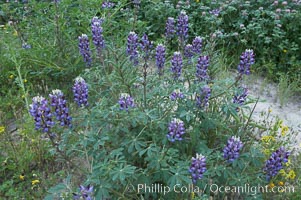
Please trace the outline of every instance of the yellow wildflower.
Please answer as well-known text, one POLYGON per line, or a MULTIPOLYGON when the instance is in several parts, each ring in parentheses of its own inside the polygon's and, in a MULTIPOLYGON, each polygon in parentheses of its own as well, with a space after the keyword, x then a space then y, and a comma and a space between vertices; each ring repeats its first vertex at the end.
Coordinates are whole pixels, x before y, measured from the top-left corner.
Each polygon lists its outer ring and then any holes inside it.
POLYGON ((25 97, 25 95, 20 96, 24 99, 25 97))
POLYGON ((41 182, 37 179, 30 182, 32 182, 32 185, 35 185, 41 182))
POLYGON ((3 133, 5 131, 5 127, 4 126, 0 126, 0 133, 3 133))
POLYGON ((279 172, 279 174, 283 175, 281 176, 286 176, 286 173, 284 169, 281 169, 279 172))
POLYGON ((287 50, 285 49, 282 50, 284 51, 282 52, 287 53, 287 50))
POLYGON ((27 83, 27 79, 24 79, 23 82, 26 83, 27 83))
POLYGON ((191 199, 194 199, 195 195, 195 193, 193 191, 191 194, 191 199))
POLYGON ((288 174, 287 173, 287 178, 291 179, 295 179, 296 175, 294 171, 295 170, 290 170, 288 174))
POLYGON ((266 143, 267 143, 271 141, 275 141, 275 138, 272 136, 262 136, 261 140, 266 143))
POLYGON ((291 162, 289 158, 287 163, 284 164, 287 166, 288 166, 292 163, 291 162))
POLYGON ((289 130, 288 126, 281 126, 281 135, 284 136, 289 130))
POLYGON ((284 182, 280 181, 278 183, 279 186, 283 186, 284 184, 284 182))
POLYGON ((11 79, 15 78, 13 77, 15 76, 11 74, 9 77, 11 79))
POLYGON ((269 108, 268 111, 270 114, 272 111, 272 109, 269 108))
POLYGON ((22 180, 23 181, 25 177, 22 173, 19 177, 21 181, 22 180))
POLYGON ((268 186, 269 188, 273 188, 275 185, 272 181, 268 186))
POLYGON ((201 2, 199 1, 201 0, 196 0, 197 3, 201 2))
POLYGON ((263 151, 265 155, 269 155, 270 154, 270 150, 268 149, 264 149, 263 151))

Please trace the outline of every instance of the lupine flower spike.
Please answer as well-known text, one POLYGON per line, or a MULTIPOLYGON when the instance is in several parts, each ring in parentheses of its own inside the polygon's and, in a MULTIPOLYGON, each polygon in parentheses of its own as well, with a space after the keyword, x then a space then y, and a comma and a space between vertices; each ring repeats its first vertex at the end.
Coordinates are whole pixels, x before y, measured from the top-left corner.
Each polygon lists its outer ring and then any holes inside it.
POLYGON ((120 96, 120 97, 118 102, 120 106, 120 110, 124 110, 128 111, 130 109, 128 108, 132 108, 135 107, 134 100, 130 95, 126 93, 122 93, 120 96))
POLYGON ((83 35, 79 36, 79 49, 80 53, 83 57, 84 61, 87 65, 87 66, 91 66, 92 59, 91 57, 91 53, 90 49, 88 36, 85 34, 81 34, 83 35))
MULTIPOLYGON (((235 94, 233 98, 233 103, 236 104, 240 105, 241 106, 243 105, 247 98, 248 93, 248 89, 245 87, 240 87, 239 89, 239 93, 235 94)), ((236 110, 239 111, 239 110, 238 106, 236 110)))
POLYGON ((232 136, 229 140, 228 138, 227 144, 224 148, 223 151, 223 155, 224 159, 228 161, 228 162, 232 162, 239 157, 239 152, 242 148, 243 147, 243 143, 241 142, 239 137, 232 136))
POLYGON ((137 64, 138 66, 138 55, 139 57, 137 48, 138 46, 138 37, 136 33, 134 32, 130 32, 127 39, 127 47, 126 52, 129 57, 130 55, 130 59, 136 67, 137 64))
POLYGON ((218 17, 221 11, 220 9, 214 9, 208 12, 210 13, 210 14, 215 16, 218 17))
POLYGON ((162 75, 163 73, 164 66, 165 62, 165 52, 166 54, 165 46, 161 44, 159 44, 156 49, 156 56, 155 54, 156 59, 156 63, 158 70, 159 75, 162 75))
POLYGON ((198 55, 201 54, 202 50, 202 44, 203 46, 202 42, 202 38, 198 36, 192 41, 193 51, 194 53, 198 55))
POLYGON ((248 49, 245 52, 244 51, 240 57, 240 62, 238 66, 238 71, 241 75, 245 74, 248 75, 250 74, 250 70, 251 64, 252 66, 255 62, 255 55, 253 51, 254 50, 248 49))
POLYGON ((194 54, 193 50, 193 46, 191 44, 187 44, 184 49, 184 55, 188 60, 189 63, 191 63, 191 60, 194 54))
POLYGON ((175 118, 169 123, 168 129, 169 131, 167 135, 168 140, 172 142, 179 141, 183 140, 182 136, 185 134, 185 130, 184 123, 182 120, 175 118))
POLYGON ((189 169, 189 171, 191 174, 192 178, 192 182, 195 184, 197 181, 198 180, 202 179, 204 172, 205 174, 206 168, 206 159, 203 155, 199 154, 196 154, 196 157, 192 157, 191 165, 189 169))
POLYGON ((102 22, 102 19, 98 19, 98 17, 93 17, 91 24, 92 34, 92 38, 93 42, 97 49, 98 54, 100 55, 103 48, 105 48, 105 42, 102 34, 103 32, 103 30, 101 26, 102 22))
POLYGON ((135 8, 139 8, 141 3, 140 0, 133 0, 133 3, 135 8))
POLYGON ((188 16, 185 11, 181 11, 180 15, 178 16, 177 25, 177 34, 182 45, 183 44, 184 46, 184 43, 188 37, 188 16))
POLYGON ((143 53, 143 58, 147 60, 150 56, 153 45, 151 41, 149 41, 148 36, 145 34, 144 34, 141 39, 141 41, 140 46, 144 54, 143 53))
POLYGON ((174 37, 176 31, 175 30, 175 19, 171 17, 168 17, 166 24, 165 35, 167 39, 170 39, 174 37))
POLYGON ((174 79, 178 79, 181 75, 182 71, 183 63, 182 57, 180 52, 174 52, 174 54, 171 60, 171 71, 173 74, 174 79))
POLYGON ((174 101, 178 99, 183 99, 184 97, 183 93, 178 89, 174 91, 173 91, 170 96, 170 98, 173 102, 174 101))
POLYGON ((34 118, 35 122, 35 129, 38 130, 42 130, 42 132, 47 133, 49 133, 51 128, 54 124, 54 123, 52 120, 52 115, 51 110, 48 104, 48 102, 45 98, 40 96, 37 96, 32 99, 32 103, 30 106, 30 111, 29 111, 32 117, 34 118))
POLYGON ((59 121, 61 126, 67 126, 71 127, 71 122, 72 118, 69 115, 69 110, 67 106, 67 103, 63 94, 62 91, 57 89, 52 91, 52 94, 49 94, 49 96, 51 100, 51 106, 55 108, 54 115, 55 115, 57 120, 59 121))
POLYGON ((105 9, 109 9, 114 7, 115 3, 107 1, 104 1, 102 4, 102 8, 105 9))
POLYGON ((73 193, 73 199, 76 200, 81 200, 79 199, 88 200, 92 200, 93 186, 88 185, 87 187, 80 185, 79 190, 80 188, 80 194, 77 194, 73 193))
POLYGON ((197 104, 198 107, 203 108, 207 107, 209 104, 209 98, 211 94, 211 90, 209 86, 207 86, 207 85, 203 87, 200 92, 197 96, 196 98, 197 104))
POLYGON ((209 79, 209 76, 207 71, 209 64, 209 56, 201 56, 198 58, 198 62, 196 68, 196 76, 199 81, 205 81, 209 79))
POLYGON ((280 170, 283 169, 283 164, 287 162, 288 162, 288 158, 290 154, 290 152, 286 151, 284 147, 280 147, 279 149, 272 153, 272 154, 270 157, 266 162, 265 166, 263 170, 266 174, 266 178, 269 182, 271 178, 277 175, 280 170))
POLYGON ((84 106, 88 106, 88 86, 84 79, 81 77, 77 77, 75 80, 75 82, 73 88, 72 88, 74 96, 74 100, 77 104, 79 107, 84 106))

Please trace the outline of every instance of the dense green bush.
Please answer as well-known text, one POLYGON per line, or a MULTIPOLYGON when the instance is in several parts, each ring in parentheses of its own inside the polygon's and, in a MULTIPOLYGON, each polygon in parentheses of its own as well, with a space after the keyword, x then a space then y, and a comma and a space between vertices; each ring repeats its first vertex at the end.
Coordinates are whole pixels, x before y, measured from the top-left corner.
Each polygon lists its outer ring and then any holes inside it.
MULTIPOLYGON (((149 27, 151 31, 158 35, 164 34, 164 22, 157 19, 165 19, 169 16, 177 16, 175 10, 185 10, 189 13, 190 30, 191 35, 190 38, 197 35, 215 40, 217 44, 217 48, 221 49, 230 57, 237 58, 242 50, 247 48, 251 48, 255 51, 257 59, 257 64, 253 70, 261 73, 274 80, 278 80, 281 74, 288 74, 292 81, 296 81, 300 83, 300 61, 301 49, 300 51, 301 42, 299 34, 301 28, 300 15, 301 4, 297 1, 274 1, 279 3, 274 5, 273 1, 246 1, 234 0, 232 1, 191 1, 188 5, 184 3, 177 9, 175 4, 158 3, 154 6, 150 3, 146 5, 147 11, 143 13, 142 18, 149 22, 149 27), (216 15, 211 12, 217 9, 216 15)), ((236 69, 235 63, 227 63, 232 65, 236 69)))

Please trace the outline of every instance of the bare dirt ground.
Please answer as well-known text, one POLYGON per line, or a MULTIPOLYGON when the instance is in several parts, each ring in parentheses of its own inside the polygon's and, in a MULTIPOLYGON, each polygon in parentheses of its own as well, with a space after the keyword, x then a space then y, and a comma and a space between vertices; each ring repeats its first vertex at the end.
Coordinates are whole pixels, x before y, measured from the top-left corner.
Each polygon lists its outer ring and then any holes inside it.
MULTIPOLYGON (((265 78, 259 77, 254 76, 249 78, 246 82, 248 86, 249 90, 249 94, 251 98, 258 98, 259 96, 259 101, 256 106, 253 115, 253 119, 256 121, 261 119, 261 113, 266 111, 266 113, 270 110, 270 116, 275 120, 277 116, 284 122, 282 123, 289 127, 291 131, 295 132, 297 135, 295 138, 294 136, 290 137, 293 148, 294 146, 297 152, 301 152, 301 95, 296 95, 292 97, 287 99, 287 103, 281 106, 280 101, 280 95, 278 91, 278 85, 274 83, 269 83, 271 82, 264 79, 265 78)), ((256 104, 251 104, 252 107, 256 104)))

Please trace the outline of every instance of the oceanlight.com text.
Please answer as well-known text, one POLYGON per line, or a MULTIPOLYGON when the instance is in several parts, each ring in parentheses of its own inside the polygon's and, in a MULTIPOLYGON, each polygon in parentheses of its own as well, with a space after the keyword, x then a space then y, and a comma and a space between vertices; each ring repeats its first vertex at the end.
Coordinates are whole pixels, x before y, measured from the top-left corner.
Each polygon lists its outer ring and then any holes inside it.
POLYGON ((145 184, 138 184, 136 188, 135 189, 138 194, 145 193, 160 193, 164 195, 171 192, 176 193, 196 193, 200 194, 207 190, 214 193, 245 193, 253 195, 255 195, 259 193, 292 193, 296 192, 294 186, 277 186, 271 187, 268 185, 263 186, 259 185, 254 185, 246 184, 239 186, 231 186, 212 184, 210 185, 206 184, 203 188, 199 187, 192 184, 187 185, 183 185, 177 184, 172 187, 161 184, 153 184, 149 185, 145 184))

